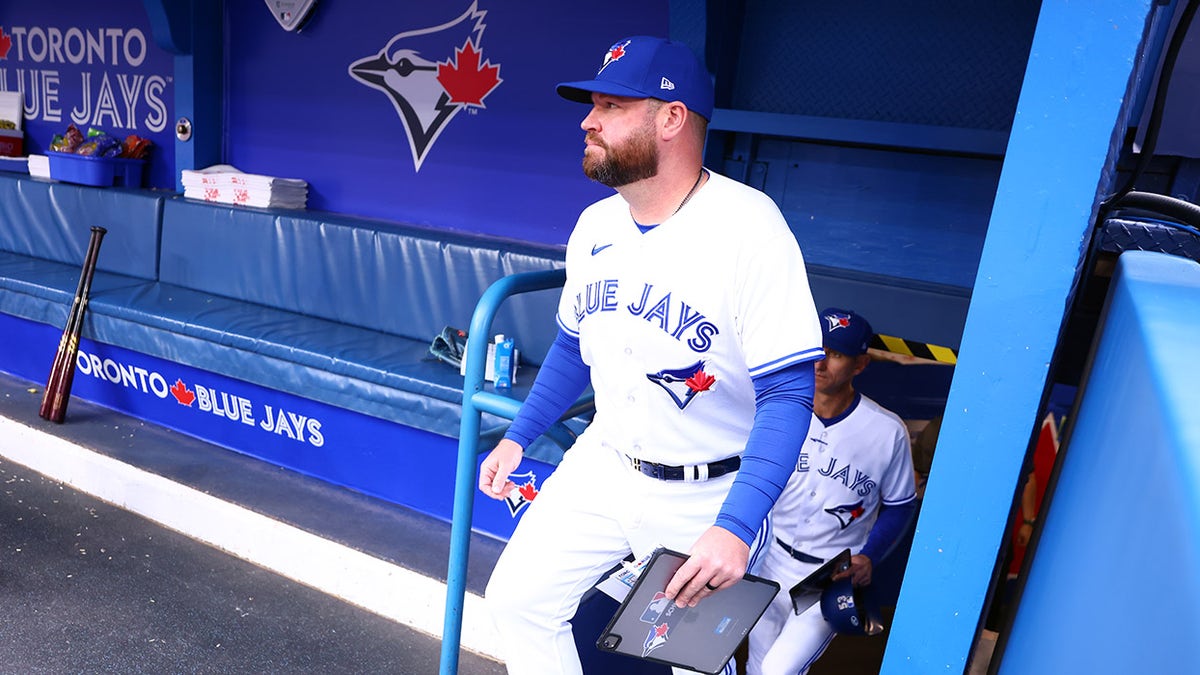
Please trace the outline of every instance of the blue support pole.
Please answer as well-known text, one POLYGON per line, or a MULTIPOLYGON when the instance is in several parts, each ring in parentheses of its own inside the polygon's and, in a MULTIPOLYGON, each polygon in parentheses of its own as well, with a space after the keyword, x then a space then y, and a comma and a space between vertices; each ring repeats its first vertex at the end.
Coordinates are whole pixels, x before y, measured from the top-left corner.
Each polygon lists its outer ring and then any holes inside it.
POLYGON ((881 673, 962 673, 967 667, 1029 440, 1032 436, 1072 290, 1084 260, 1089 233, 1125 131, 1121 116, 1131 74, 1146 29, 1150 0, 1043 1, 964 330, 959 359, 881 673))
POLYGON ((456 675, 458 668, 468 559, 479 450, 478 445, 482 413, 486 412, 508 419, 514 418, 520 405, 516 400, 484 390, 487 344, 494 318, 504 300, 511 295, 561 287, 567 278, 564 269, 510 275, 495 282, 481 295, 468 331, 466 363, 452 517, 446 598, 440 668, 440 675, 456 675))
POLYGON ((223 3, 219 0, 142 0, 156 44, 174 55, 174 127, 184 123, 189 131, 185 137, 178 133, 175 145, 175 167, 176 191, 183 192, 181 170, 202 168, 221 162, 224 134, 223 105, 223 3))

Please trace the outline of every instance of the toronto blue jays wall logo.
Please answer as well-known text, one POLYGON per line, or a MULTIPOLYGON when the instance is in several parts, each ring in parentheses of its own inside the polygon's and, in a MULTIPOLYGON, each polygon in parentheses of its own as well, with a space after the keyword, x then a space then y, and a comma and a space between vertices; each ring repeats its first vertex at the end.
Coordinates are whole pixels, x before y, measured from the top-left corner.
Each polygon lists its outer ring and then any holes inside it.
POLYGON ((450 121, 465 108, 485 109, 484 99, 501 84, 500 65, 484 59, 482 42, 487 11, 477 9, 478 2, 473 2, 461 16, 442 25, 397 33, 378 53, 353 62, 348 69, 350 76, 359 82, 384 93, 392 103, 405 129, 412 154, 415 170, 419 171, 429 152, 450 121))
POLYGON ((683 368, 675 369, 665 369, 652 374, 647 374, 648 379, 663 388, 682 411, 697 395, 712 388, 716 382, 716 378, 705 372, 705 362, 698 361, 693 364, 683 368))
POLYGON ((842 529, 846 528, 855 521, 862 516, 865 511, 862 500, 853 504, 843 505, 825 509, 825 511, 838 519, 842 529))

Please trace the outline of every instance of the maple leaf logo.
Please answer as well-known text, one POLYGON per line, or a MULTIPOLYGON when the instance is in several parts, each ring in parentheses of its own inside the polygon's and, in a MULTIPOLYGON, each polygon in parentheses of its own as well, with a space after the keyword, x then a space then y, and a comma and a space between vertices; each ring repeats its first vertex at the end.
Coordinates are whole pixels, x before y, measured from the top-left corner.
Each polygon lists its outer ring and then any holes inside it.
POLYGON ((700 392, 709 390, 716 381, 715 377, 706 373, 701 369, 687 379, 685 383, 692 392, 700 392))
POLYGON ((499 76, 500 66, 492 66, 490 60, 481 63, 481 51, 477 51, 473 42, 469 38, 461 48, 456 48, 453 61, 438 62, 437 80, 450 96, 450 103, 481 107, 485 107, 482 100, 502 82, 499 76))
POLYGON ((539 491, 536 484, 537 478, 534 472, 529 471, 521 474, 510 474, 510 478, 517 486, 515 490, 511 491, 505 500, 510 510, 510 514, 514 518, 535 499, 539 491), (523 479, 525 483, 516 483, 523 479))
POLYGON ((613 62, 618 60, 625 56, 626 52, 625 48, 631 43, 630 39, 623 42, 615 44, 606 52, 600 71, 601 72, 609 65, 613 62))
POLYGON ((194 393, 188 389, 181 379, 177 379, 176 383, 169 389, 170 392, 179 404, 191 407, 196 397, 194 393))
POLYGON ((518 487, 521 497, 528 501, 533 501, 536 497, 538 493, 538 490, 532 481, 518 487))
POLYGON ((2 27, 0 27, 0 59, 4 59, 7 60, 7 56, 11 48, 11 40, 10 36, 6 35, 2 27))
POLYGON ((716 382, 716 378, 705 372, 705 362, 697 361, 689 365, 679 368, 661 370, 656 373, 647 373, 647 378, 662 388, 680 410, 684 410, 699 394, 712 389, 716 382))

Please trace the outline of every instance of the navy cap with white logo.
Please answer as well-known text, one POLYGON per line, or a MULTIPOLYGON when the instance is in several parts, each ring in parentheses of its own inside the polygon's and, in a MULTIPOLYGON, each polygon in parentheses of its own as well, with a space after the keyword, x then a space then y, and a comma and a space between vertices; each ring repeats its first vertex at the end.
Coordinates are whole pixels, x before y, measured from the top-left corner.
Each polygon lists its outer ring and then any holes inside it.
POLYGON ((619 41, 607 50, 600 69, 592 80, 561 83, 557 85, 557 94, 569 100, 591 104, 591 93, 598 93, 636 98, 654 98, 669 102, 678 101, 707 120, 711 120, 714 102, 712 77, 691 49, 682 43, 649 36, 633 36, 619 41))
POLYGON ((856 356, 866 353, 874 333, 871 326, 864 317, 850 310, 834 308, 827 308, 821 312, 821 320, 824 346, 849 356, 856 356))

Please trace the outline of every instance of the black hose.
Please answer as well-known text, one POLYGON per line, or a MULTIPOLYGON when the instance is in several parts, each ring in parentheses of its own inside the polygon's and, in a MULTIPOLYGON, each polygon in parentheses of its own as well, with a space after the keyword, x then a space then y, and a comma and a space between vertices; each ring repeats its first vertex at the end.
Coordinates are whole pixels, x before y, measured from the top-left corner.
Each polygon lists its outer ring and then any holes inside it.
POLYGON ((1127 192, 1115 206, 1125 208, 1132 208, 1150 211, 1178 220, 1195 228, 1200 228, 1200 206, 1187 201, 1168 196, 1155 193, 1137 192, 1127 192))

